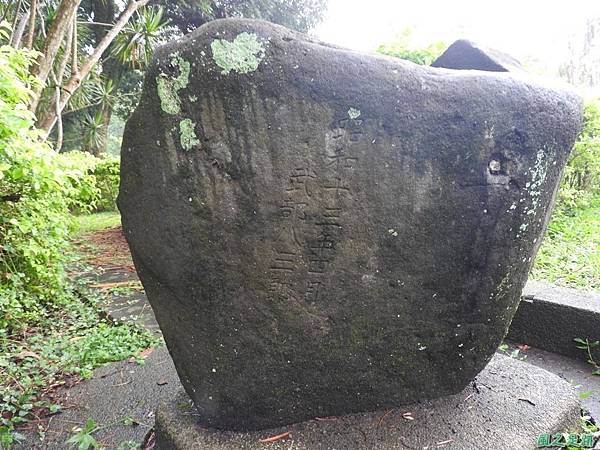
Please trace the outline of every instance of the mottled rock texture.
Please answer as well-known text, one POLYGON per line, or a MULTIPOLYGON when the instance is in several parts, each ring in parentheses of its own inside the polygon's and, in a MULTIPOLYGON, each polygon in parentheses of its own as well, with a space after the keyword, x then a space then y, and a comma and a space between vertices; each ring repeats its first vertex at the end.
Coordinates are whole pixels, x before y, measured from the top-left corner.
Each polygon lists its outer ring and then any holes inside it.
POLYGON ((565 161, 581 124, 581 100, 569 91, 545 86, 523 74, 435 69, 385 57, 361 54, 316 42, 307 37, 268 23, 244 20, 213 21, 183 39, 160 48, 148 71, 140 106, 127 124, 122 150, 122 177, 119 205, 133 257, 184 386, 197 407, 202 425, 231 430, 259 429, 324 416, 379 409, 459 392, 483 369, 507 331, 548 217, 565 161))

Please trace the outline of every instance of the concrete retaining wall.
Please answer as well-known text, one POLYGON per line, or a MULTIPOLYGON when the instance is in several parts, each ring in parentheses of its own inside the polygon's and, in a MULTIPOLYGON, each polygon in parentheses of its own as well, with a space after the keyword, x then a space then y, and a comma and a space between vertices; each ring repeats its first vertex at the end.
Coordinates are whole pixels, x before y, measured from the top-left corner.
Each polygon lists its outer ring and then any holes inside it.
MULTIPOLYGON (((574 339, 579 338, 587 338, 592 341, 600 340, 600 293, 590 293, 572 289, 559 287, 546 283, 534 281, 529 281, 524 289, 520 305, 510 327, 507 339, 514 342, 522 343, 577 359, 588 360, 585 351, 577 348, 574 339)), ((593 350, 594 357, 600 360, 600 345, 593 350)))

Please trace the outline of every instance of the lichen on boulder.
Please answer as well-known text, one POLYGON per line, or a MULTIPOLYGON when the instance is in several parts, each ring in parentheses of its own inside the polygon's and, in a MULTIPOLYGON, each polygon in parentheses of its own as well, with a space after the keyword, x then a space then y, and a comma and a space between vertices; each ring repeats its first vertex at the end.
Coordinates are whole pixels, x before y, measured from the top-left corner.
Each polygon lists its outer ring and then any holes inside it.
POLYGON ((221 73, 226 75, 232 71, 243 74, 255 71, 264 57, 265 50, 255 33, 242 32, 236 36, 232 42, 225 39, 216 39, 211 43, 211 47, 213 58, 216 64, 222 69, 221 73))
POLYGON ((175 77, 162 73, 157 77, 157 92, 161 102, 161 106, 162 110, 169 114, 174 115, 178 114, 181 109, 181 101, 179 97, 179 91, 185 88, 189 81, 190 67, 190 63, 176 54, 171 60, 171 66, 179 71, 179 74, 175 77))
POLYGON ((181 145, 184 149, 189 151, 194 147, 200 144, 200 141, 197 136, 195 132, 195 123, 190 119, 185 119, 180 122, 180 139, 181 145))

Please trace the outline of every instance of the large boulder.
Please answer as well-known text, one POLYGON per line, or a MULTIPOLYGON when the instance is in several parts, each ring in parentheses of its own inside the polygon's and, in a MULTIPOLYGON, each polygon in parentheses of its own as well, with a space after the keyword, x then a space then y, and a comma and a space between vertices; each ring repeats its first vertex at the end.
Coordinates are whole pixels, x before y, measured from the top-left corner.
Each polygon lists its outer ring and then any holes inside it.
POLYGON ((261 429, 317 417, 372 410, 457 393, 485 367, 508 329, 546 224, 564 165, 581 123, 581 100, 568 90, 546 86, 522 74, 458 71, 417 66, 409 62, 336 48, 272 24, 247 20, 219 20, 159 49, 147 72, 141 103, 127 125, 122 148, 122 175, 119 205, 133 258, 184 386, 198 410, 202 425, 233 430, 261 429))

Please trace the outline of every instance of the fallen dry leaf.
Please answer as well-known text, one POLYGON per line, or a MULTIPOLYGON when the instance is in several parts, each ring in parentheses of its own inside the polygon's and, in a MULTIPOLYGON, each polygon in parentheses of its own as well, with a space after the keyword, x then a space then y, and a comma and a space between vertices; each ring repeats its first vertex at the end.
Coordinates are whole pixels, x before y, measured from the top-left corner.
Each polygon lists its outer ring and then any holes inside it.
POLYGON ((139 357, 144 358, 144 359, 148 357, 154 350, 154 348, 147 348, 139 353, 139 357))
POLYGON ((338 420, 338 417, 332 416, 328 416, 330 417, 315 417, 315 420, 320 421, 333 421, 338 420))
POLYGON ((89 286, 90 288, 103 289, 108 289, 116 287, 129 287, 134 288, 139 287, 139 282, 128 280, 129 281, 106 282, 108 283, 90 284, 89 286))
POLYGON ((18 359, 24 359, 29 357, 32 358, 39 360, 42 358, 37 354, 33 352, 29 351, 23 351, 18 354, 14 356, 18 359))
POLYGON ((259 442, 264 443, 270 443, 275 442, 279 440, 286 439, 290 438, 291 436, 290 432, 284 432, 284 433, 266 438, 262 439, 259 439, 259 442))

